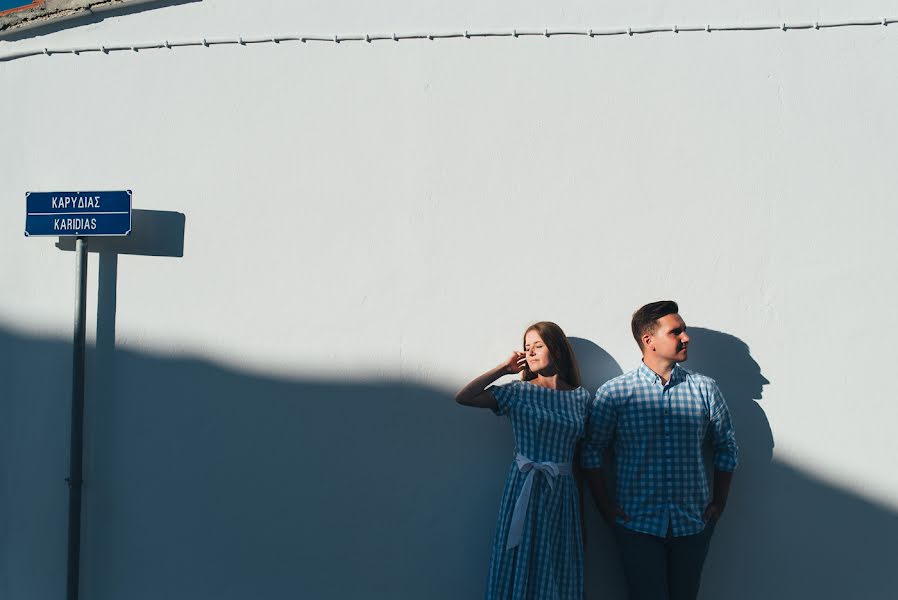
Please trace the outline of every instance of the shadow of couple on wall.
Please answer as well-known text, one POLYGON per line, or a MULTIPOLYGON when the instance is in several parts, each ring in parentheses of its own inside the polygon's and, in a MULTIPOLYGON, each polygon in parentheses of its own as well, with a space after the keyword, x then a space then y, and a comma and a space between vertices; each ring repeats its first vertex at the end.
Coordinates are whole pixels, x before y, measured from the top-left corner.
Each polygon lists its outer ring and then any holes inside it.
MULTIPOLYGON (((86 423, 82 596, 96 599, 407 598, 457 599, 482 597, 503 481, 514 451, 508 423, 488 413, 454 405, 451 390, 404 381, 319 380, 256 374, 205 360, 112 347, 89 354, 86 423)), ((896 514, 772 459, 773 437, 759 401, 764 380, 745 343, 722 332, 689 328, 694 341, 688 366, 718 379, 733 413, 743 458, 729 505, 715 537, 705 574, 702 598, 750 600, 761 598, 892 598, 898 586, 894 545, 898 528, 896 514)), ((0 324, 0 377, 3 393, 0 417, 1 468, 8 488, 0 498, 4 535, 0 584, 6 598, 56 598, 65 581, 65 521, 71 344, 20 333, 0 324)), ((587 599, 624 599, 616 554, 607 529, 588 509, 587 599)), ((595 343, 575 340, 586 383, 591 388, 620 373, 619 365, 595 343)))
MULTIPOLYGON (((724 598, 742 600, 812 598, 819 600, 854 598, 872 600, 894 598, 898 583, 894 566, 898 564, 898 515, 843 489, 833 487, 773 457, 774 437, 762 406, 764 385, 770 384, 744 342, 733 335, 701 327, 689 327, 691 341, 687 368, 715 378, 726 398, 735 426, 741 456, 725 515, 718 525, 704 572, 700 598, 707 600, 724 598)), ((590 498, 587 516, 589 539, 586 561, 587 599, 625 599, 626 593, 611 535, 597 515, 590 498)))
MULTIPOLYGON (((701 597, 706 599, 727 598, 788 599, 792 598, 885 600, 896 597, 898 554, 898 517, 895 512, 852 493, 849 489, 832 486, 774 456, 774 437, 762 406, 763 386, 769 383, 743 341, 724 332, 689 327, 692 340, 687 367, 715 378, 724 394, 735 423, 740 459, 727 508, 717 529, 706 566, 701 597)), ((795 403, 814 411, 814 399, 796 398, 795 403)), ((832 440, 833 453, 844 440, 832 440)), ((803 377, 826 375, 806 373, 803 377)), ((780 397, 779 402, 792 400, 780 397)))

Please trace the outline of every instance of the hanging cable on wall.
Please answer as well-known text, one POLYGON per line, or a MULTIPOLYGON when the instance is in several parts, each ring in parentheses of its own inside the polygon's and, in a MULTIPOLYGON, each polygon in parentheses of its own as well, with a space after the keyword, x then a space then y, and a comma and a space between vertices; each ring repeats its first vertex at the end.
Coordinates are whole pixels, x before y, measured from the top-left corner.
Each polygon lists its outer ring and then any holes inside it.
POLYGON ((472 30, 437 32, 340 34, 296 34, 225 38, 203 38, 185 41, 169 41, 59 48, 39 48, 0 54, 0 62, 40 55, 75 54, 98 52, 106 54, 111 52, 168 49, 196 46, 238 45, 245 46, 249 45, 288 42, 323 42, 339 44, 345 42, 361 42, 370 43, 383 41, 424 40, 437 40, 457 38, 467 39, 493 37, 538 37, 583 36, 591 38, 624 35, 632 37, 650 34, 673 33, 749 32, 775 30, 816 30, 851 27, 887 26, 898 22, 898 17, 883 17, 874 19, 859 19, 836 21, 785 22, 764 24, 632 26, 612 28, 511 29, 495 30, 472 30))

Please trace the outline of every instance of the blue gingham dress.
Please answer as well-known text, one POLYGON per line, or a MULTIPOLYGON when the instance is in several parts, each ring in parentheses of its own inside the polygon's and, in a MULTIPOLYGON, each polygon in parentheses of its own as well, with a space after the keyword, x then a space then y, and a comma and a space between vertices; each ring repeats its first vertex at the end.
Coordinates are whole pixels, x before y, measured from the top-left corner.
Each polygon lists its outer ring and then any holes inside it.
MULTIPOLYGON (((515 504, 527 477, 513 461, 507 477, 501 502, 486 591, 486 600, 581 600, 583 596, 583 552, 578 488, 572 475, 558 475, 552 487, 544 474, 536 473, 520 544, 513 549, 506 549, 509 528, 515 504)), ((573 463, 576 446, 583 436, 592 395, 582 387, 567 391, 553 390, 522 381, 517 381, 506 385, 488 387, 498 403, 497 414, 509 416, 516 442, 516 452, 536 462, 573 463)))

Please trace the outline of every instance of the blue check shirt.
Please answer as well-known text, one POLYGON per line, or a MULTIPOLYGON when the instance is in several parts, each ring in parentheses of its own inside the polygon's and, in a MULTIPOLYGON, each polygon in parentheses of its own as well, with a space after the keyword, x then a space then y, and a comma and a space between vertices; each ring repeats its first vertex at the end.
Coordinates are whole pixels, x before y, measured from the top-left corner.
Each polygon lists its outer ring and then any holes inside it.
POLYGON ((606 448, 612 446, 616 465, 616 502, 629 517, 630 521, 617 520, 620 525, 632 530, 661 537, 690 535, 701 532, 705 525, 702 516, 710 498, 708 478, 703 453, 706 440, 711 440, 714 468, 731 472, 737 467, 737 447, 727 405, 714 380, 676 365, 667 384, 663 385, 659 376, 643 363, 639 368, 609 381, 599 388, 591 406, 580 464, 586 469, 602 467, 606 448))

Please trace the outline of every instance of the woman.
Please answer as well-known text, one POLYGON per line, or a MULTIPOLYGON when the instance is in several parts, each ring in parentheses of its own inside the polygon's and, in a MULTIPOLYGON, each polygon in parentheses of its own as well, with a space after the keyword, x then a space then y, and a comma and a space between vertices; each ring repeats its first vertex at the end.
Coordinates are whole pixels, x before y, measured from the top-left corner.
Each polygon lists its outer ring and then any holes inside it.
POLYGON ((516 442, 516 456, 508 474, 502 499, 492 553, 486 595, 487 600, 528 599, 582 600, 583 592, 583 556, 580 495, 572 471, 576 447, 583 434, 590 398, 589 392, 580 386, 580 375, 571 346, 559 326, 550 322, 540 322, 526 328, 522 353, 516 351, 504 362, 470 382, 456 396, 456 401, 463 405, 487 408, 510 418, 516 442), (499 386, 489 385, 502 376, 522 372, 522 380, 499 386))

